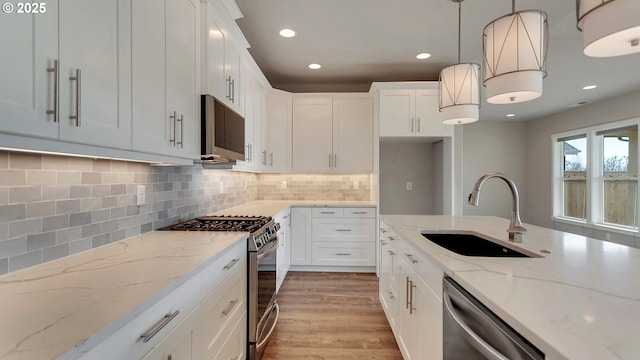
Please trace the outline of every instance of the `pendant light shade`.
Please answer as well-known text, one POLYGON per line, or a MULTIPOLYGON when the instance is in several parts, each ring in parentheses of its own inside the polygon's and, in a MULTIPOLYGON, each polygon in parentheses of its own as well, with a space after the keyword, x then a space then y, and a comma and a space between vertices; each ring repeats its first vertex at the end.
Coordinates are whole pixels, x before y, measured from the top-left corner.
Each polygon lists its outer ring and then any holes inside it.
POLYGON ((463 63, 450 66, 441 71, 439 81, 439 98, 440 102, 439 106, 445 124, 465 124, 477 121, 479 118, 480 94, 479 85, 479 77, 480 65, 472 63, 463 63))
POLYGON ((506 104, 523 102, 535 99, 542 95, 542 87, 543 79, 546 75, 546 56, 548 41, 548 25, 546 12, 534 10, 515 12, 497 19, 487 25, 483 32, 483 62, 484 78, 483 82, 486 88, 487 102, 495 104, 506 104))
POLYGON ((636 0, 577 0, 577 26, 583 33, 584 54, 595 57, 609 57, 636 53, 640 52, 640 3, 636 0))
POLYGON ((480 96, 479 81, 479 73, 480 65, 472 63, 460 63, 460 34, 461 12, 461 2, 464 0, 451 0, 458 3, 458 64, 444 68, 440 73, 439 80, 439 109, 442 114, 444 124, 456 125, 474 122, 479 119, 480 96))

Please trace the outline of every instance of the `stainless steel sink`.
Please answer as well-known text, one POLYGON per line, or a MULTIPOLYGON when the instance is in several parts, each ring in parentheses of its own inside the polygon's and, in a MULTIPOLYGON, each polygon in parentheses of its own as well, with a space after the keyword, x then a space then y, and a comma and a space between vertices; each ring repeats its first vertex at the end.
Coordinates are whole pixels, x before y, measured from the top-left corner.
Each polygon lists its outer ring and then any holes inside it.
POLYGON ((542 256, 500 241, 472 231, 436 231, 432 232, 426 231, 421 231, 422 236, 434 243, 446 249, 461 255, 467 256, 488 257, 510 257, 533 258, 538 258, 542 256))

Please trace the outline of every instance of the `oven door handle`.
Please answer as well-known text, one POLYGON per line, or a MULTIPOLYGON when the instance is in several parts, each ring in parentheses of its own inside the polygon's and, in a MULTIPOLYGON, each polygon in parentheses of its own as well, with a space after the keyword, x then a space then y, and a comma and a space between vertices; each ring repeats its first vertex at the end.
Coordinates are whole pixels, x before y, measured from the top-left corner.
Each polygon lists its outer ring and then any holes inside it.
MULTIPOLYGON (((475 332, 462 320, 453 307, 452 300, 455 295, 448 292, 444 291, 443 301, 445 309, 457 324, 465 336, 472 346, 490 360, 510 360, 488 343, 479 335, 475 332)), ((466 301, 463 299, 457 299, 459 300, 466 301)))
POLYGON ((271 316, 271 312, 272 314, 274 310, 275 312, 275 319, 271 327, 266 335, 266 336, 257 343, 256 348, 258 350, 265 346, 268 341, 270 338, 275 328, 278 321, 279 315, 279 307, 278 302, 274 303, 272 307, 268 317, 267 318, 271 316))
POLYGON ((277 248, 279 243, 279 241, 276 237, 276 240, 272 242, 269 243, 270 247, 269 246, 266 250, 261 248, 257 255, 257 260, 260 260, 274 252, 277 248))

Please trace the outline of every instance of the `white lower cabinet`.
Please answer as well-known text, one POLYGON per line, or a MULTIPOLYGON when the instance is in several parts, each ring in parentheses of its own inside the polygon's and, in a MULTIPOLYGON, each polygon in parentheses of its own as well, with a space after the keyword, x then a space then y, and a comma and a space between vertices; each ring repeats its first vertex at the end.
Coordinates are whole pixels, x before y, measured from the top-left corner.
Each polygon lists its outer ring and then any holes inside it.
POLYGON ((442 359, 442 313, 441 284, 443 273, 428 258, 417 251, 403 239, 396 235, 381 221, 380 244, 380 289, 379 297, 402 354, 405 360, 426 359, 442 359))
POLYGON ((344 267, 375 267, 375 208, 314 207, 316 208, 292 208, 291 264, 323 267, 327 266, 344 267))
POLYGON ((191 313, 179 324, 152 350, 142 359, 147 360, 194 360, 201 359, 199 348, 195 346, 198 342, 195 336, 198 336, 197 325, 199 318, 198 308, 191 313))
POLYGON ((279 243, 279 247, 277 251, 276 270, 276 290, 278 292, 286 276, 290 266, 291 251, 290 238, 291 229, 290 208, 288 208, 283 211, 274 217, 274 222, 281 224, 277 234, 279 243))

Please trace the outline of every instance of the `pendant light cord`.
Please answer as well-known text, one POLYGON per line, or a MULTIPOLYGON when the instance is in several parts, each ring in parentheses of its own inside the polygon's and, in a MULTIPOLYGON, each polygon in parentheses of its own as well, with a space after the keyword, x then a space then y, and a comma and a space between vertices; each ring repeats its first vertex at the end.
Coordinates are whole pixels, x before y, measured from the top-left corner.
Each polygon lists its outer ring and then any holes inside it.
POLYGON ((457 63, 460 64, 461 42, 461 2, 462 1, 458 2, 459 7, 458 12, 458 54, 457 63))

